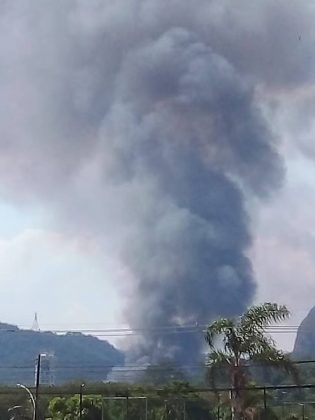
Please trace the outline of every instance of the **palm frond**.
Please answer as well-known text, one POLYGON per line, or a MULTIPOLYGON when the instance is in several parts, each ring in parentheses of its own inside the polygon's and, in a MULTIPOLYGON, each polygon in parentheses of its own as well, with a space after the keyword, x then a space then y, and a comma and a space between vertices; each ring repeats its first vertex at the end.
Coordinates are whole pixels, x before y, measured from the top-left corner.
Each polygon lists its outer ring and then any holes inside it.
POLYGON ((217 376, 222 376, 222 369, 227 368, 228 370, 233 362, 232 358, 224 352, 219 350, 214 350, 210 353, 209 353, 207 358, 206 365, 208 367, 207 372, 207 378, 213 388, 215 389, 216 385, 216 380, 217 376), (219 371, 221 374, 219 375, 218 375, 219 371))
POLYGON ((217 320, 210 324, 207 328, 205 335, 205 339, 208 344, 211 348, 214 348, 214 341, 216 337, 228 332, 235 327, 235 322, 231 319, 223 318, 218 320, 217 320))
POLYGON ((243 339, 241 343, 240 350, 241 354, 247 354, 250 359, 253 355, 262 353, 267 352, 271 349, 275 347, 275 342, 271 337, 264 335, 264 333, 260 331, 255 331, 255 333, 243 333, 243 339))
POLYGON ((260 362, 264 364, 264 365, 268 365, 275 368, 284 370, 284 371, 292 376, 294 382, 299 383, 299 374, 298 370, 295 365, 292 361, 286 354, 272 346, 262 351, 252 355, 251 360, 255 362, 260 362))
POLYGON ((236 320, 224 318, 213 322, 208 327, 205 334, 205 339, 210 348, 210 352, 207 362, 209 379, 215 386, 215 376, 221 377, 220 381, 229 381, 232 387, 239 391, 248 379, 250 374, 245 368, 247 362, 251 365, 251 361, 255 362, 260 362, 271 367, 282 369, 291 375, 296 383, 298 380, 298 372, 295 366, 289 358, 281 351, 277 349, 274 341, 266 332, 266 327, 273 323, 286 319, 290 315, 286 306, 273 303, 263 303, 265 304, 253 306, 247 310, 247 312, 236 320), (222 338, 222 346, 219 351, 215 341, 217 337, 222 338))
POLYGON ((236 356, 241 354, 241 348, 245 338, 237 325, 236 327, 228 329, 225 333, 223 338, 224 348, 226 351, 236 356))
POLYGON ((265 303, 261 305, 255 305, 249 308, 241 318, 240 325, 245 329, 252 329, 265 327, 273 323, 277 323, 286 319, 290 316, 290 312, 285 305, 279 305, 275 303, 265 303))
POLYGON ((224 352, 219 350, 215 350, 208 354, 207 360, 205 365, 209 367, 212 366, 220 367, 229 365, 233 362, 232 361, 231 357, 224 352))

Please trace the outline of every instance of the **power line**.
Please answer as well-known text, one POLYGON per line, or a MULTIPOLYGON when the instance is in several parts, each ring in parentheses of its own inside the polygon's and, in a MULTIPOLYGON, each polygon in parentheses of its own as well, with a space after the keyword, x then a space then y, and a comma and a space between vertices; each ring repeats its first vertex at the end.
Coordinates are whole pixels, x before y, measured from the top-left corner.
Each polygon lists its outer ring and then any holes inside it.
MULTIPOLYGON (((301 384, 297 385, 291 384, 285 385, 271 385, 244 387, 239 388, 240 390, 255 391, 289 390, 310 389, 315 389, 315 384, 301 384)), ((185 389, 186 394, 196 393, 211 392, 217 393, 220 392, 228 392, 234 389, 230 387, 193 387, 185 389)), ((70 390, 51 388, 41 388, 41 395, 70 395, 77 394, 80 392, 73 386, 70 390)), ((96 387, 92 386, 90 390, 88 385, 85 390, 85 395, 103 395, 105 392, 107 397, 108 396, 105 383, 103 387, 96 387)), ((117 392, 119 393, 121 397, 128 397, 132 396, 133 388, 126 387, 124 390, 116 391, 114 396, 118 397, 117 392)), ((6 389, 0 389, 0 395, 7 394, 15 394, 19 391, 14 387, 9 387, 6 389)), ((158 393, 166 390, 160 387, 154 387, 149 390, 150 393, 154 392, 158 393)), ((181 398, 185 398, 184 394, 181 398)), ((135 389, 134 392, 138 392, 135 389)))
MULTIPOLYGON (((54 369, 111 369, 113 368, 117 371, 132 370, 145 370, 149 368, 152 370, 184 369, 194 368, 199 369, 207 368, 207 364, 198 364, 194 363, 190 364, 187 363, 182 365, 176 364, 166 364, 148 365, 128 364, 121 366, 116 366, 112 364, 88 365, 60 365, 54 366, 54 369)), ((0 365, 0 369, 30 369, 34 370, 34 365, 0 365)), ((270 364, 262 362, 252 362, 241 365, 244 367, 273 367, 270 364)), ((292 361, 292 363, 298 365, 315 363, 315 360, 301 360, 297 361, 292 361)))
MULTIPOLYGON (((140 336, 145 334, 158 335, 190 334, 201 334, 206 332, 206 325, 190 325, 188 326, 168 326, 152 328, 121 328, 99 329, 66 329, 42 330, 41 333, 52 333, 58 335, 77 335, 75 334, 93 335, 97 337, 121 337, 140 336)), ((266 333, 275 334, 295 334, 298 330, 299 326, 268 326, 264 329, 266 333)), ((0 333, 18 333, 31 331, 32 330, 9 329, 0 329, 0 333)), ((308 332, 304 328, 303 331, 308 332)), ((309 333, 313 330, 309 329, 309 333)))

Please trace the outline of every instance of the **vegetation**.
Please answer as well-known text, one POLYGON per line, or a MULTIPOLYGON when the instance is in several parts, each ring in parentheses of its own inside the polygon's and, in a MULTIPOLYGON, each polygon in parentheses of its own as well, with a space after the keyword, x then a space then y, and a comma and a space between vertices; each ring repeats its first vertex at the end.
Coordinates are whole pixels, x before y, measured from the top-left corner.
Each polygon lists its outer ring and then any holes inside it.
MULTIPOLYGON (((231 408, 229 398, 229 392, 211 392, 192 387, 188 382, 174 382, 160 388, 147 386, 116 384, 86 384, 82 401, 82 420, 147 420, 183 420, 185 415, 185 420, 231 420, 231 408)), ((263 391, 253 389, 246 392, 247 406, 252 408, 246 412, 255 420, 286 420, 290 418, 302 419, 303 411, 306 419, 315 420, 315 409, 313 403, 315 395, 312 390, 304 392, 289 390, 268 390, 266 397, 267 406, 265 409, 263 404, 264 396, 263 391)), ((76 384, 67 386, 40 389, 39 409, 40 413, 39 419, 66 420, 79 419, 79 388, 76 384)), ((0 388, 0 418, 4 420, 10 418, 9 408, 17 405, 22 407, 15 410, 15 419, 32 420, 32 407, 27 396, 17 390, 0 388)))
MULTIPOLYGON (((156 420, 181 420, 184 416, 184 412, 186 420, 214 420, 214 406, 208 399, 201 396, 186 382, 174 382, 158 390, 147 387, 132 387, 132 393, 129 397, 116 395, 106 396, 94 395, 84 396, 82 403, 82 420, 122 420, 126 418, 129 420, 143 420, 147 419, 156 420)), ((74 396, 70 397, 55 397, 50 400, 48 411, 49 418, 53 420, 73 420, 78 418, 79 408, 79 396, 74 396)), ((119 385, 116 385, 116 394, 119 394, 119 385)))
MULTIPOLYGON (((297 418, 315 420, 315 389, 291 389, 290 386, 299 376, 304 383, 315 383, 315 368, 305 364, 299 365, 299 372, 287 355, 277 349, 273 341, 266 333, 266 327, 273 323, 286 319, 289 313, 286 307, 267 303, 249 308, 242 316, 236 319, 219 319, 210 324, 206 330, 205 339, 209 346, 209 354, 207 360, 207 385, 199 383, 201 370, 196 375, 196 379, 187 382, 187 372, 183 373, 180 369, 167 361, 155 366, 150 366, 136 384, 103 382, 93 383, 87 381, 84 388, 81 381, 66 385, 53 387, 40 387, 39 412, 39 420, 72 420, 80 418, 80 410, 82 420, 161 420, 229 420, 233 418, 237 420, 285 420, 297 418), (289 385, 278 389, 264 388, 268 384, 289 385), (82 403, 80 408, 80 392, 83 390, 82 403)), ((32 406, 26 393, 16 388, 0 388, 0 419, 32 419, 32 406)))
POLYGON ((267 303, 249 308, 242 316, 237 319, 227 319, 225 318, 217 320, 208 326, 205 337, 210 349, 208 357, 209 375, 212 384, 215 385, 215 375, 220 367, 221 373, 223 367, 228 377, 231 393, 232 419, 252 418, 252 404, 248 404, 248 397, 244 388, 249 385, 250 375, 249 367, 251 362, 260 363, 282 369, 291 374, 297 379, 297 372, 292 362, 282 351, 277 349, 273 340, 266 333, 266 327, 272 324, 286 319, 289 315, 288 309, 284 306, 280 306, 276 304, 267 303), (217 347, 217 337, 222 338, 217 347))
POLYGON ((55 354, 55 362, 56 382, 59 383, 83 378, 92 382, 105 379, 113 366, 123 365, 124 359, 123 354, 105 340, 100 340, 95 337, 77 333, 70 333, 63 335, 58 335, 51 332, 41 332, 29 330, 22 330, 13 325, 0 323, 0 359, 1 363, 0 376, 0 383, 14 385, 17 383, 30 384, 34 384, 34 372, 35 360, 39 353, 48 351, 55 354), (12 366, 23 366, 23 368, 13 370, 12 366))

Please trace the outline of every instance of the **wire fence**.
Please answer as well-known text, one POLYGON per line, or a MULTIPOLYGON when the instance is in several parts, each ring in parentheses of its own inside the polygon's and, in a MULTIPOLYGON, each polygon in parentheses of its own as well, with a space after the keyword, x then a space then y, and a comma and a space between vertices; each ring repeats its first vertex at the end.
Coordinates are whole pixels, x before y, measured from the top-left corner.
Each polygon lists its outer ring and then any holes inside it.
MULTIPOLYGON (((83 419, 96 420, 233 420, 233 405, 230 400, 234 390, 230 388, 193 387, 182 390, 159 388, 152 388, 145 391, 134 388, 121 388, 117 385, 113 387, 109 385, 99 386, 86 384, 85 386, 79 385, 73 385, 67 389, 60 387, 39 387, 39 411, 38 420, 83 419)), ((244 420, 287 420, 292 419, 315 420, 315 384, 303 384, 299 385, 259 386, 246 387, 241 389, 244 406, 244 420)), ((27 394, 21 390, 12 387, 0 390, 0 419, 32 419, 32 407, 27 394)), ((31 387, 30 391, 34 393, 35 389, 31 387)))
MULTIPOLYGON (((80 419, 80 396, 82 401, 82 420, 227 420, 233 419, 233 395, 235 391, 225 384, 221 373, 216 387, 203 385, 196 386, 188 385, 183 388, 173 383, 172 373, 178 366, 174 364, 150 366, 150 373, 154 379, 159 378, 164 385, 153 385, 147 382, 131 385, 128 381, 119 383, 110 383, 106 381, 92 384, 87 382, 83 388, 81 380, 69 385, 47 386, 40 384, 39 391, 40 414, 37 420, 51 419, 56 420, 71 420, 80 419), (55 402, 55 407, 63 408, 60 412, 51 410, 55 402)), ((306 419, 315 420, 315 360, 301 360, 295 362, 301 373, 301 380, 299 384, 291 383, 288 376, 278 376, 262 363, 248 364, 248 369, 254 369, 255 377, 261 385, 252 385, 239 389, 241 393, 247 420, 306 419)), ((0 375, 4 369, 10 377, 11 386, 0 386, 0 419, 32 419, 32 407, 28 394, 15 386, 27 371, 29 389, 35 396, 34 377, 34 364, 0 365, 0 375)), ((105 378, 109 365, 99 365, 91 363, 84 366, 73 363, 56 367, 56 373, 72 371, 78 373, 85 379, 87 373, 98 373, 105 378)), ((127 365, 119 368, 121 372, 135 378, 135 372, 146 372, 148 366, 127 365)), ((203 365, 186 365, 191 368, 205 368, 203 365)))

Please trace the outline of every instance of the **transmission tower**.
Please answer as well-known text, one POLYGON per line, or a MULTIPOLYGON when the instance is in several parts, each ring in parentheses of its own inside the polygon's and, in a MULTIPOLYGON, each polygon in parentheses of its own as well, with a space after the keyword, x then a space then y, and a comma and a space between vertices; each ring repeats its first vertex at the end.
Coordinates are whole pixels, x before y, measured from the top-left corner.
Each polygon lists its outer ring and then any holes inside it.
POLYGON ((34 317, 34 318, 32 326, 32 330, 35 331, 39 332, 40 330, 38 320, 37 312, 35 312, 34 317))

